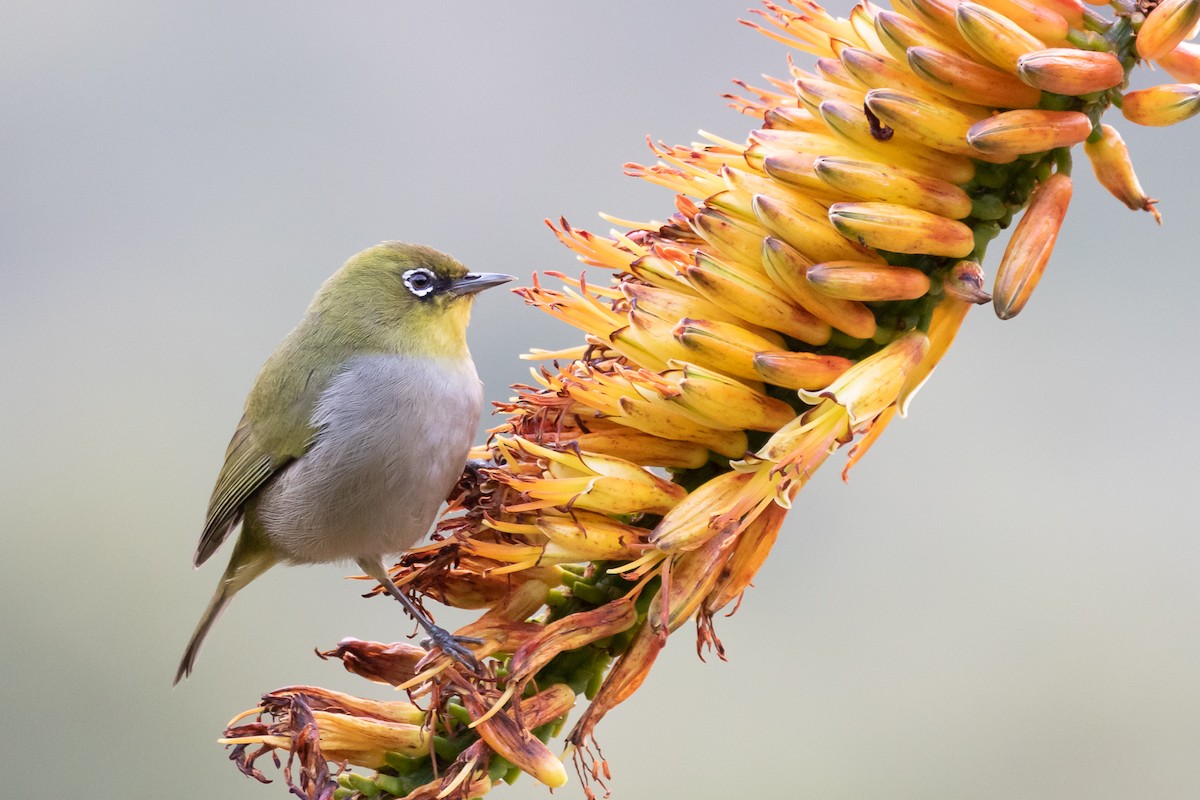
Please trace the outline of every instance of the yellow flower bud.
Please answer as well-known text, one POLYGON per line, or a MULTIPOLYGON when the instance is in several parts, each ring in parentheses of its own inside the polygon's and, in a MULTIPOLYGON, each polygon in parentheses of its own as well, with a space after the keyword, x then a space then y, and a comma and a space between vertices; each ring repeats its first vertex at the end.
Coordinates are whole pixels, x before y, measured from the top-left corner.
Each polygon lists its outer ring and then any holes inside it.
MULTIPOLYGON (((674 336, 683 346, 690 356, 681 360, 696 363, 734 377, 758 380, 758 375, 753 366, 754 353, 780 349, 773 342, 735 325, 707 320, 684 319, 674 328, 674 336)), ((728 449, 720 449, 721 453, 737 458, 736 454, 729 454, 728 449)))
POLYGON ((738 380, 685 363, 680 371, 679 394, 671 399, 688 413, 696 415, 697 419, 717 422, 722 421, 736 428, 772 432, 791 421, 796 413, 787 403, 750 388, 738 380))
POLYGON ((963 56, 929 47, 921 46, 910 48, 907 53, 908 63, 915 74, 934 88, 948 96, 965 102, 999 108, 1018 108, 1036 106, 1042 96, 1040 90, 1026 84, 1012 75, 995 69, 963 56))
POLYGON ((982 157, 966 141, 967 130, 979 119, 944 106, 926 101, 914 95, 894 90, 876 89, 866 95, 867 106, 883 124, 895 129, 897 136, 944 152, 976 158, 982 157))
POLYGON ((814 201, 804 207, 764 195, 756 195, 753 202, 754 211, 762 225, 773 235, 786 242, 809 258, 817 261, 843 259, 883 262, 882 258, 862 247, 847 241, 831 224, 825 207, 814 201))
POLYGON ((958 28, 971 47, 988 61, 1009 73, 1016 74, 1018 57, 1028 53, 1045 49, 1045 44, 1011 19, 986 7, 965 1, 958 4, 956 11, 956 20, 958 28))
POLYGON ((754 355, 754 367, 763 380, 768 383, 790 389, 818 389, 827 386, 854 363, 844 357, 811 353, 784 351, 765 351, 754 355))
POLYGON ((807 271, 808 280, 819 290, 833 297, 866 302, 909 300, 924 296, 930 289, 930 278, 922 271, 907 267, 870 265, 847 261, 819 263, 807 271))
POLYGON ((776 284, 803 306, 833 327, 855 338, 869 338, 874 335, 877 325, 873 312, 861 303, 832 297, 817 291, 806 276, 806 272, 813 262, 786 243, 773 237, 768 237, 762 244, 762 260, 767 272, 776 284))
POLYGON ((954 219, 961 219, 970 215, 972 208, 971 198, 962 189, 952 183, 904 168, 839 156, 819 156, 813 162, 814 174, 830 189, 858 200, 896 203, 954 219))
POLYGON ((1137 34, 1135 43, 1138 55, 1143 59, 1152 60, 1158 59, 1166 55, 1187 39, 1195 34, 1197 25, 1200 25, 1200 0, 1162 0, 1149 13, 1137 34))
POLYGON ((1168 126, 1186 120, 1200 112, 1200 84, 1194 83, 1185 84, 1166 84, 1125 94, 1123 98, 1122 111, 1125 118, 1137 124, 1149 126, 1168 126))
POLYGON ((829 218, 843 235, 868 247, 900 253, 923 254, 961 258, 970 254, 975 248, 973 231, 962 223, 923 211, 889 203, 838 203, 829 208, 829 218))
POLYGON ((650 536, 651 543, 659 550, 670 553, 696 549, 723 530, 718 518, 729 509, 742 488, 752 479, 750 474, 735 472, 727 472, 709 480, 693 491, 678 505, 664 516, 650 536))
POLYGON ((865 154, 875 161, 890 166, 895 165, 954 183, 965 183, 974 176, 975 168, 970 158, 935 149, 922 141, 910 136, 896 136, 894 131, 887 131, 878 125, 872 126, 862 105, 856 106, 827 100, 819 109, 830 130, 852 146, 839 151, 835 150, 813 151, 825 155, 846 156, 860 158, 865 154))
POLYGON ((908 48, 921 46, 948 52, 961 52, 961 38, 957 36, 949 39, 934 33, 921 24, 902 14, 889 11, 881 11, 875 16, 874 26, 880 41, 892 56, 902 63, 906 60, 908 48))
POLYGON ((581 448, 618 457, 639 464, 678 469, 695 469, 707 463, 709 452, 707 448, 697 443, 665 439, 622 426, 599 429, 591 425, 591 430, 578 436, 574 440, 581 448))
POLYGON ((791 302, 777 290, 765 276, 758 281, 731 269, 699 251, 696 266, 686 266, 683 271, 689 282, 698 292, 714 303, 722 305, 729 311, 752 324, 778 331, 809 344, 819 344, 829 341, 830 326, 802 307, 791 302))
MULTIPOLYGON (((1061 41, 1067 36, 1070 26, 1069 22, 1059 10, 1047 6, 1051 4, 1042 0, 979 0, 979 4, 1005 16, 1030 34, 1044 41, 1061 41)), ((1080 27, 1082 24, 1082 8, 1077 15, 1080 27)))

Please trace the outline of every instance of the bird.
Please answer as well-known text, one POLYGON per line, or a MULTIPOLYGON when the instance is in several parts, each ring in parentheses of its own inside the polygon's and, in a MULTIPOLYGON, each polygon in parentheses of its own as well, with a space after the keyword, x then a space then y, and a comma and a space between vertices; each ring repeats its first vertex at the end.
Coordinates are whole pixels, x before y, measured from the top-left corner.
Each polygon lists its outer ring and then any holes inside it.
POLYGON ((249 394, 214 487, 194 559, 198 569, 240 525, 230 560, 180 660, 174 684, 192 673, 201 643, 234 595, 274 565, 352 562, 403 605, 428 634, 427 644, 469 666, 475 663, 467 644, 478 641, 453 635, 435 625, 390 579, 383 558, 406 551, 428 532, 442 503, 462 473, 482 409, 483 388, 467 346, 466 333, 475 294, 515 279, 509 274, 472 272, 452 257, 425 245, 387 241, 356 254, 321 285, 302 319, 265 362, 249 394))

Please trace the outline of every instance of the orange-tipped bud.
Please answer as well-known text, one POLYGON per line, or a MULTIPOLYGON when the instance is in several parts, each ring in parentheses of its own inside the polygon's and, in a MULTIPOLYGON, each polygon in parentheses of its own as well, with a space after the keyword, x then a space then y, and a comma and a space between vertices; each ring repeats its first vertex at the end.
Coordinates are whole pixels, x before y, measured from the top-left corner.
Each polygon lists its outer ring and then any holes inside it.
POLYGON ((877 34, 884 47, 894 58, 903 63, 909 48, 922 46, 944 51, 960 52, 960 47, 953 42, 934 33, 924 26, 902 14, 886 11, 881 11, 875 16, 874 25, 877 34))
POLYGON ((1028 84, 1042 90, 1058 94, 1076 96, 1103 91, 1120 85, 1125 79, 1124 68, 1112 52, 1082 50, 1070 48, 1052 48, 1020 56, 1017 65, 1019 77, 1028 84))
POLYGON ((651 315, 664 322, 674 323, 685 317, 710 319, 728 322, 739 322, 738 317, 715 304, 693 293, 686 285, 679 283, 677 290, 646 285, 641 283, 625 282, 621 288, 622 292, 629 301, 636 313, 651 315))
POLYGON ((558 506, 595 511, 614 516, 642 513, 665 513, 687 494, 683 488, 654 474, 638 465, 613 456, 587 452, 576 448, 556 450, 519 437, 497 440, 497 447, 511 466, 522 460, 532 461, 533 475, 518 474, 513 470, 498 472, 497 478, 524 494, 530 502, 506 505, 506 511, 517 512, 558 506))
POLYGON ((1157 59, 1157 64, 1176 80, 1183 83, 1200 83, 1200 45, 1184 42, 1168 53, 1157 59))
POLYGON ((962 258, 972 253, 975 247, 973 231, 961 222, 907 207, 889 203, 839 203, 829 207, 829 219, 842 235, 865 246, 893 252, 962 258))
POLYGON ((954 219, 961 219, 970 215, 972 208, 971 198, 962 189, 952 183, 904 168, 851 158, 834 156, 818 156, 813 163, 814 173, 828 188, 859 200, 897 203, 954 219))
POLYGON ((813 150, 822 155, 848 156, 858 158, 865 155, 875 161, 910 169, 954 183, 966 183, 974 176, 975 168, 969 158, 937 150, 910 137, 898 137, 891 131, 870 122, 862 105, 856 106, 827 100, 818 110, 831 131, 852 146, 841 150, 813 150))
POLYGON ((739 218, 722 214, 710 208, 706 208, 692 218, 691 223, 695 232, 718 252, 731 256, 743 263, 756 264, 762 239, 766 234, 758 225, 739 218))
POLYGON ((1148 126, 1168 126, 1186 120, 1200 112, 1200 83, 1166 84, 1139 91, 1129 92, 1123 97, 1122 112, 1126 119, 1137 124, 1148 126))
POLYGON ((754 353, 780 349, 777 345, 736 325, 707 320, 683 319, 674 329, 673 336, 688 352, 687 360, 735 377, 757 380, 758 375, 753 366, 754 353))
MULTIPOLYGON (((1071 24, 1064 15, 1043 0, 979 0, 980 4, 1006 17, 1030 34, 1044 41, 1059 41, 1066 38, 1071 24)), ((1078 14, 1079 24, 1082 24, 1082 9, 1078 14)))
POLYGON ((982 268, 977 262, 964 260, 956 263, 946 275, 943 281, 943 289, 948 296, 966 302, 979 305, 990 302, 993 298, 984 288, 984 274, 982 268))
POLYGON ((947 102, 946 97, 932 89, 928 84, 916 77, 898 62, 889 57, 860 48, 846 47, 838 54, 850 74, 868 89, 895 89, 924 97, 934 102, 947 102))
POLYGON ((1155 60, 1166 55, 1187 39, 1194 35, 1196 27, 1200 24, 1200 0, 1162 0, 1149 13, 1137 34, 1135 43, 1138 54, 1142 59, 1155 60))
POLYGON ((752 324, 771 329, 811 344, 822 344, 830 339, 830 328, 828 324, 780 294, 765 276, 759 280, 729 268, 702 252, 698 252, 696 266, 685 266, 683 271, 691 285, 711 302, 723 305, 726 309, 752 324))
POLYGON ((812 153, 782 152, 770 155, 762 162, 762 169, 771 177, 786 185, 798 188, 810 194, 828 194, 829 188, 814 171, 814 162, 818 156, 812 153))
POLYGON ((873 312, 861 303, 834 298, 817 291, 808 280, 805 273, 814 262, 803 255, 786 243, 773 237, 769 237, 763 241, 762 260, 767 272, 776 284, 803 306, 830 325, 856 338, 870 338, 875 334, 877 326, 873 312))
POLYGON ((1028 207, 1016 227, 999 266, 993 291, 995 312, 1000 319, 1009 319, 1020 313, 1043 274, 1049 259, 1072 195, 1072 183, 1070 177, 1062 173, 1055 173, 1034 190, 1028 207))
POLYGON ((1021 109, 1001 113, 975 123, 967 133, 967 141, 979 151, 993 156, 1014 158, 1021 155, 1044 152, 1059 147, 1068 147, 1083 141, 1092 133, 1092 121, 1085 113, 1071 111, 1053 111, 1038 109, 1021 109))
POLYGON ((764 382, 795 390, 802 389, 813 390, 827 386, 854 364, 851 361, 839 356, 787 351, 767 351, 758 353, 754 357, 754 367, 764 382))
POLYGON ((1009 73, 1016 74, 1018 58, 1028 53, 1045 49, 1045 44, 1008 17, 980 5, 965 1, 959 3, 956 10, 956 20, 959 31, 975 51, 993 64, 1009 73))
POLYGON ((893 4, 895 8, 908 17, 918 22, 929 30, 949 41, 959 43, 959 34, 956 29, 955 18, 955 0, 894 0, 893 4))
POLYGON ((1161 225, 1161 216, 1154 205, 1157 201, 1146 195, 1134 171, 1127 146, 1117 130, 1106 124, 1101 126, 1099 136, 1085 143, 1084 150, 1100 183, 1115 197, 1132 210, 1143 210, 1152 212, 1161 225))
POLYGON ((949 97, 966 102, 998 108, 1017 108, 1037 106, 1042 92, 1011 75, 963 56, 929 47, 911 47, 907 53, 908 62, 914 73, 933 88, 949 97))
POLYGON ((884 261, 873 253, 846 240, 831 226, 825 207, 814 201, 803 206, 793 202, 787 202, 764 195, 755 195, 752 208, 760 222, 770 233, 786 242, 814 261, 846 259, 851 260, 884 261))
POLYGON ((986 159, 966 142, 966 133, 978 118, 903 92, 877 89, 869 92, 866 97, 866 103, 871 112, 885 125, 895 130, 897 137, 948 153, 986 159))
POLYGON ((614 456, 643 465, 680 469, 694 469, 704 465, 708 460, 709 449, 697 443, 665 439, 628 428, 619 426, 614 428, 588 431, 573 439, 582 449, 614 456))
POLYGON ((850 88, 827 81, 802 78, 795 81, 798 99, 812 113, 816 114, 820 104, 827 100, 835 100, 861 106, 864 90, 860 87, 850 88))
POLYGON ((743 429, 773 432, 792 420, 796 413, 789 404, 748 387, 738 380, 689 364, 683 364, 678 385, 679 395, 671 399, 686 412, 701 420, 715 425, 721 422, 743 429))
POLYGON ((930 289, 930 278, 918 269, 895 266, 879 266, 847 261, 835 262, 826 262, 815 265, 807 271, 807 279, 820 291, 834 297, 865 302, 909 300, 924 296, 930 289))

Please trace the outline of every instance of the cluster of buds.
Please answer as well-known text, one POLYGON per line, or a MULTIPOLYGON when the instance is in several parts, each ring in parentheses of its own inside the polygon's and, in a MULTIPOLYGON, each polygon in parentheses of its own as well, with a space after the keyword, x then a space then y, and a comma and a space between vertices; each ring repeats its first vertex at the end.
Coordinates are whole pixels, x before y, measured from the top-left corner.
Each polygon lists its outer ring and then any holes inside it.
POLYGON ((1002 320, 1021 313, 1046 268, 1072 194, 1071 147, 1081 144, 1101 184, 1130 208, 1158 213, 1137 180, 1120 134, 1099 119, 1114 104, 1135 124, 1168 125, 1200 112, 1200 49, 1186 42, 1200 24, 1200 0, 1116 0, 1112 20, 1076 0, 893 0, 893 11, 863 1, 843 20, 808 0, 791 0, 788 9, 769 3, 748 25, 815 58, 815 64, 729 99, 760 124, 742 144, 712 136, 690 146, 651 145, 657 162, 625 170, 675 192, 674 212, 665 223, 632 224, 603 237, 558 222, 549 227, 603 282, 548 272, 563 288, 550 288, 537 278, 519 293, 528 303, 583 331, 583 344, 561 352, 535 352, 534 381, 501 408, 508 418, 474 454, 432 544, 408 552, 392 574, 400 587, 451 605, 488 610, 457 634, 478 639, 479 673, 411 645, 346 641, 327 654, 366 678, 408 690, 415 704, 369 702, 299 686, 264 697, 257 723, 231 725, 226 738, 243 770, 260 777, 253 759, 276 748, 289 751, 303 766, 292 787, 305 796, 475 797, 523 772, 554 788, 568 780, 561 761, 544 743, 581 693, 591 702, 566 739, 587 788, 609 777, 592 737, 600 718, 638 689, 670 633, 695 619, 698 650, 724 655, 713 617, 736 604, 767 556, 796 494, 831 454, 852 442, 847 471, 907 405, 947 350, 970 308, 990 303, 1002 320), (1183 83, 1127 92, 1130 71, 1150 60, 1183 83), (982 266, 988 243, 1016 221, 988 293, 982 266), (331 775, 327 761, 376 771, 331 775))

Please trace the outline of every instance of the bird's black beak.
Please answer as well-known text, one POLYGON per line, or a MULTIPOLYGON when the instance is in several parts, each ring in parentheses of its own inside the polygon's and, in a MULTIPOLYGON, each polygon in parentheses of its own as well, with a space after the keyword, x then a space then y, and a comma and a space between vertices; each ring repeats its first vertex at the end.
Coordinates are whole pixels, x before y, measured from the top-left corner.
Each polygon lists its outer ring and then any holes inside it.
POLYGON ((469 273, 451 282, 450 290, 456 295, 461 296, 472 295, 481 291, 515 280, 515 276, 498 273, 469 273))

